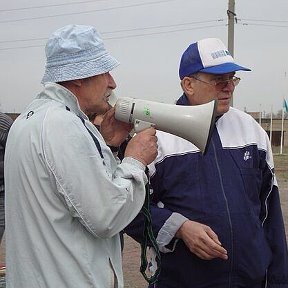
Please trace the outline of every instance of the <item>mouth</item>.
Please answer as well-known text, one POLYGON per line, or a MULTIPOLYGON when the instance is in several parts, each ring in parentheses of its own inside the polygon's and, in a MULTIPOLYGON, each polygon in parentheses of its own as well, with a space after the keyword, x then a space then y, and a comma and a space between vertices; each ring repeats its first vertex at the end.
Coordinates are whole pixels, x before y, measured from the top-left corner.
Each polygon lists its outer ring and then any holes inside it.
POLYGON ((104 94, 104 98, 108 99, 110 97, 111 93, 112 92, 108 92, 104 94))
POLYGON ((218 101, 229 101, 231 98, 231 96, 227 95, 223 96, 225 97, 221 96, 223 97, 218 97, 218 101))
POLYGON ((113 90, 109 92, 109 95, 107 99, 108 99, 108 103, 113 107, 115 106, 117 100, 117 96, 115 94, 113 90))

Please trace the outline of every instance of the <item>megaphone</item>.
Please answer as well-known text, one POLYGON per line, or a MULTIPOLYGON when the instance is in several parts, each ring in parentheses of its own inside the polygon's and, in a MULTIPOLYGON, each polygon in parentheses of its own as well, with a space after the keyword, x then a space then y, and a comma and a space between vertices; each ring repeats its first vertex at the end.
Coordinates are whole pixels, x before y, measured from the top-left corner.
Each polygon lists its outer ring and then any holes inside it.
POLYGON ((122 98, 118 98, 115 105, 115 118, 121 121, 134 124, 134 128, 136 133, 150 127, 154 127, 159 130, 173 134, 189 141, 199 148, 204 154, 210 137, 215 120, 216 102, 215 100, 208 103, 194 106, 183 106, 171 104, 166 104, 150 101, 126 97, 122 98))

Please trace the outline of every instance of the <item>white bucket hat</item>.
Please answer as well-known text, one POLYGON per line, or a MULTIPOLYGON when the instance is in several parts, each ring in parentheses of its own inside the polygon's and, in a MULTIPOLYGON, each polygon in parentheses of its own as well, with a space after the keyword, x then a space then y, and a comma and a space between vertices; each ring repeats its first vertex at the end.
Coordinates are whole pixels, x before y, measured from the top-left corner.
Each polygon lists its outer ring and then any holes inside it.
POLYGON ((46 56, 46 63, 45 72, 43 77, 41 83, 52 82, 59 82, 71 80, 88 78, 89 77, 106 73, 110 71, 120 64, 118 61, 108 53, 104 46, 103 41, 95 28, 91 26, 79 25, 67 25, 54 32, 48 40, 45 48, 46 56))

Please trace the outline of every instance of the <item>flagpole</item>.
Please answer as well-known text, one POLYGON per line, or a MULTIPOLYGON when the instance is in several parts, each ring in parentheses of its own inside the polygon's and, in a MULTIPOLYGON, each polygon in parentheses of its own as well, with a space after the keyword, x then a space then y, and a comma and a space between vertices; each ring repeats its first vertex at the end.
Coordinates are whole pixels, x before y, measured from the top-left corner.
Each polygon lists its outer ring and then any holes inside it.
POLYGON ((262 116, 261 105, 260 103, 260 107, 259 111, 260 109, 259 114, 259 123, 261 127, 262 124, 262 116))
POLYGON ((272 124, 273 120, 273 105, 271 105, 270 121, 270 138, 271 148, 272 146, 272 130, 273 132, 272 126, 273 122, 272 124))
POLYGON ((281 133, 280 148, 280 155, 282 155, 283 151, 283 142, 284 138, 283 140, 284 136, 283 138, 284 134, 284 108, 285 102, 284 97, 283 95, 282 113, 281 128, 281 133))
POLYGON ((282 119, 283 119, 282 123, 283 139, 283 147, 284 145, 284 122, 285 121, 284 117, 285 119, 284 114, 287 113, 288 113, 288 103, 286 99, 284 97, 283 99, 283 108, 282 106, 283 110, 282 119))

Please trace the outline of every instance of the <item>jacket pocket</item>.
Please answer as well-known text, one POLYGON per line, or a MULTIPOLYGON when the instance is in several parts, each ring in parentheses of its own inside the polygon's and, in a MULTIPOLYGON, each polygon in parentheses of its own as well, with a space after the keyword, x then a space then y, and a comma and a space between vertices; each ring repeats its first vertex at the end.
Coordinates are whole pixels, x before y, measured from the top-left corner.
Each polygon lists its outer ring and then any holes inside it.
POLYGON ((259 196, 260 197, 262 178, 262 174, 260 169, 256 168, 239 168, 240 170, 241 175, 243 183, 243 186, 245 190, 245 195, 247 199, 250 203, 252 207, 256 208, 256 215, 259 215, 260 211, 260 205, 261 207, 260 200, 259 196))

